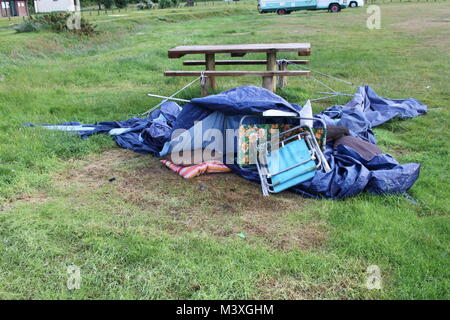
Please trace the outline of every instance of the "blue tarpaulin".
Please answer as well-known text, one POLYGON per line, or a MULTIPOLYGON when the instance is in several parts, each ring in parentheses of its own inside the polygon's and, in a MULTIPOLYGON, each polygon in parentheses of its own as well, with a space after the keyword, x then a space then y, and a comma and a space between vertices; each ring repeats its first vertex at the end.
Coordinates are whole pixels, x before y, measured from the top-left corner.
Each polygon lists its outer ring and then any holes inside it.
MULTIPOLYGON (((414 163, 401 165, 389 154, 378 155, 368 161, 349 147, 339 145, 335 151, 331 146, 327 146, 324 153, 333 171, 327 173, 318 171, 312 180, 306 181, 290 189, 307 197, 322 197, 336 199, 340 199, 352 196, 365 191, 378 194, 387 193, 402 193, 408 190, 419 177, 420 164, 414 163)), ((333 106, 314 116, 322 118, 329 125, 335 125, 348 127, 352 135, 373 143, 377 143, 372 128, 395 118, 402 119, 414 118, 427 112, 427 107, 414 99, 397 100, 381 98, 368 86, 361 86, 352 100, 343 106, 333 106)), ((247 179, 259 182, 259 177, 255 171, 242 169, 237 166, 232 166, 236 172, 247 179)))
POLYGON ((94 134, 102 133, 109 134, 113 137, 118 145, 124 148, 129 149, 142 154, 150 154, 158 156, 165 142, 169 141, 173 130, 173 125, 182 109, 175 102, 167 101, 161 105, 159 109, 155 111, 146 118, 137 118, 137 117, 122 121, 108 121, 100 122, 94 125, 84 125, 78 122, 67 122, 59 125, 31 124, 26 124, 26 126, 40 126, 52 130, 57 130, 78 133, 82 138, 86 138, 94 134))
MULTIPOLYGON (((95 125, 82 125, 78 123, 67 123, 59 126, 91 128, 84 130, 73 129, 64 131, 76 131, 84 138, 96 133, 108 133, 113 136, 119 146, 144 154, 148 153, 158 156, 170 149, 172 132, 176 129, 192 129, 195 122, 208 118, 206 124, 222 131, 228 128, 236 128, 239 118, 245 115, 259 114, 267 110, 275 109, 285 111, 300 111, 301 107, 290 103, 277 95, 263 88, 251 86, 242 86, 218 94, 192 100, 181 108, 175 102, 165 102, 161 108, 146 118, 134 118, 117 122, 101 122, 95 125)), ((412 163, 401 165, 389 154, 382 154, 367 160, 350 147, 339 145, 335 151, 330 144, 324 153, 332 169, 329 173, 318 171, 312 179, 294 186, 290 190, 308 197, 340 199, 355 195, 364 191, 377 194, 406 192, 419 177, 420 164, 412 163)), ((380 97, 368 86, 360 86, 352 100, 345 105, 333 106, 316 115, 322 119, 329 125, 343 126, 349 128, 351 135, 375 144, 376 140, 372 128, 395 118, 404 120, 427 113, 427 107, 415 99, 394 100, 380 97)), ((242 168, 232 164, 230 166, 238 175, 259 183, 259 176, 255 170, 242 168)))

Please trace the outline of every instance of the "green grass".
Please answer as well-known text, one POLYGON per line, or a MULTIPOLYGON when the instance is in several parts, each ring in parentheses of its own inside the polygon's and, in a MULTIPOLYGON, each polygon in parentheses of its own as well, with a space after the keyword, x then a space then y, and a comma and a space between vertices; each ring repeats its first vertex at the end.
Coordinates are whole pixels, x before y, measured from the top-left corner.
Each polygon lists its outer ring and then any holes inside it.
MULTIPOLYGON (((101 34, 91 39, 82 39, 66 34, 41 33, 15 34, 7 19, 0 20, 0 298, 7 299, 132 299, 306 298, 373 299, 448 299, 450 286, 449 263, 449 109, 450 49, 449 3, 382 4, 382 29, 369 31, 365 25, 367 15, 364 8, 343 10, 339 15, 322 12, 299 12, 286 16, 258 15, 253 3, 124 13, 120 18, 107 15, 87 17, 96 23, 101 34), (25 122, 52 123, 75 121, 90 123, 106 120, 121 120, 142 113, 159 101, 146 97, 149 92, 169 95, 188 82, 188 78, 165 78, 162 71, 180 69, 182 61, 167 59, 167 49, 185 44, 255 43, 260 42, 312 42, 311 68, 335 75, 360 84, 369 84, 382 96, 397 98, 413 97, 428 105, 429 114, 415 119, 388 123, 375 129, 379 145, 384 152, 394 155, 401 163, 421 162, 421 176, 409 193, 420 203, 416 206, 401 196, 376 196, 364 194, 341 201, 321 201, 302 198, 287 191, 264 199, 257 185, 230 174, 205 176, 186 181, 171 173, 154 158, 135 154, 117 147, 108 136, 97 136, 84 140, 61 133, 22 127, 25 122), (381 267, 383 290, 368 290, 365 286, 366 268, 373 263, 381 267), (67 290, 67 267, 73 263, 81 268, 81 290, 67 290)), ((320 89, 309 79, 290 78, 288 87, 278 93, 292 102, 301 103, 320 89)), ((260 84, 257 78, 219 78, 218 91, 246 84, 260 84)), ((315 105, 316 112, 335 103, 346 103, 345 97, 315 105)), ((181 94, 181 98, 192 98, 200 93, 196 86, 181 94)), ((336 88, 351 93, 355 90, 343 84, 331 83, 336 88)))

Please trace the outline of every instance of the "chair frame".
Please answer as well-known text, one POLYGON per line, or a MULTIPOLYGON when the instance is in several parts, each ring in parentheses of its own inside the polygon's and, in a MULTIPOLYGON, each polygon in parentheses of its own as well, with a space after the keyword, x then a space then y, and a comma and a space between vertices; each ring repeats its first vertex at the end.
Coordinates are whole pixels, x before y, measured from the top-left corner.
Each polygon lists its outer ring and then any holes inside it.
MULTIPOLYGON (((276 184, 269 183, 268 179, 274 176, 304 164, 312 160, 316 162, 316 169, 322 168, 326 172, 331 170, 330 166, 325 158, 321 149, 310 126, 301 126, 301 120, 312 120, 321 122, 324 128, 326 129, 326 124, 322 119, 313 117, 312 118, 288 115, 288 116, 282 114, 282 112, 278 115, 272 115, 268 116, 260 115, 246 115, 241 118, 239 125, 240 128, 243 125, 246 118, 294 118, 299 120, 299 125, 279 133, 275 138, 280 137, 292 131, 302 128, 307 127, 310 131, 301 133, 286 138, 279 142, 277 142, 283 146, 288 141, 296 138, 302 140, 303 135, 311 156, 311 158, 274 173, 270 173, 265 166, 258 161, 258 157, 262 157, 267 163, 268 146, 272 146, 272 142, 265 142, 258 146, 258 152, 256 156, 255 163, 261 183, 262 192, 264 196, 268 196, 271 193, 275 193, 273 188, 276 184)), ((275 139, 273 136, 271 140, 275 139)), ((242 168, 240 164, 237 165, 242 168)))

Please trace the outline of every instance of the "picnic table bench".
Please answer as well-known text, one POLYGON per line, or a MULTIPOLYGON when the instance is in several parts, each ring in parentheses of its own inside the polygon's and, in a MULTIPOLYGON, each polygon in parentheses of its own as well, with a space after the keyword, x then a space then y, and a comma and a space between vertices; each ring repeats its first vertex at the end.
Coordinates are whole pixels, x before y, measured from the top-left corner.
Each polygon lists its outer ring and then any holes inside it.
MULTIPOLYGON (((287 76, 305 76, 310 75, 310 71, 306 70, 288 71, 286 62, 279 64, 277 69, 277 52, 297 52, 299 56, 309 56, 311 52, 311 47, 309 43, 279 43, 277 44, 249 44, 227 45, 184 46, 179 46, 168 50, 168 58, 180 58, 188 54, 200 54, 205 55, 205 60, 188 60, 183 62, 183 65, 190 66, 205 66, 205 71, 165 71, 164 76, 206 76, 206 80, 202 88, 202 96, 207 95, 209 89, 214 90, 216 86, 215 79, 216 76, 262 76, 262 86, 267 89, 272 91, 276 91, 276 84, 275 77, 279 77, 279 82, 282 87, 286 84, 287 76), (266 71, 216 71, 216 65, 266 65, 266 71), (242 57, 249 53, 266 53, 266 60, 215 60, 215 54, 229 54, 233 57, 242 57)), ((289 63, 296 64, 307 64, 309 60, 289 60, 289 63)))

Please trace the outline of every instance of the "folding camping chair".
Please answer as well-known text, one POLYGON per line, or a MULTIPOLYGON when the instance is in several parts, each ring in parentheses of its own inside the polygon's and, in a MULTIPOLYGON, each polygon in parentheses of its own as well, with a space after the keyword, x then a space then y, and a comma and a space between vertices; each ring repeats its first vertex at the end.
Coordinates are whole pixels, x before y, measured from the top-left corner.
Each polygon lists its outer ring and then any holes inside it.
MULTIPOLYGON (((253 156, 238 154, 238 165, 243 166, 247 166, 254 160, 260 179, 263 195, 267 196, 270 193, 277 193, 287 189, 300 183, 313 178, 317 170, 321 169, 327 172, 331 170, 329 165, 324 156, 322 150, 325 146, 326 136, 326 125, 324 121, 318 118, 310 118, 300 117, 295 113, 279 111, 280 110, 270 110, 263 113, 262 116, 245 116, 241 118, 240 125, 240 143, 244 134, 256 134, 244 126, 244 120, 250 118, 285 118, 291 120, 298 120, 299 125, 292 125, 288 128, 273 136, 267 134, 268 127, 274 128, 278 125, 258 124, 252 126, 257 129, 259 137, 264 137, 266 140, 256 146, 256 151, 253 156), (314 133, 312 128, 301 124, 302 120, 311 120, 320 122, 323 126, 314 133), (320 136, 320 145, 315 137, 320 136), (266 132, 261 135, 261 130, 266 130, 266 132), (321 131, 321 135, 316 134, 321 131)), ((243 143, 246 151, 251 148, 247 143, 243 143)), ((286 124, 280 126, 286 128, 286 124)), ((240 148, 242 150, 242 142, 240 148)))

